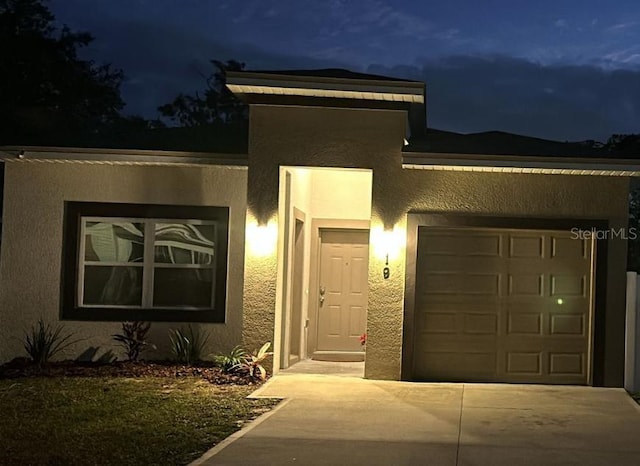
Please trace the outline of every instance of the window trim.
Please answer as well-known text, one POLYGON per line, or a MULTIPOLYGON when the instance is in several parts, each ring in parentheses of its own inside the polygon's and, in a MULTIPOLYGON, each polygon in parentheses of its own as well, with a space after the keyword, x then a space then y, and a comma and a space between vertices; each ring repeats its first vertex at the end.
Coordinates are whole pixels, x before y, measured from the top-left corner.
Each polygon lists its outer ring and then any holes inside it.
POLYGON ((61 320, 102 321, 133 321, 137 320, 161 322, 209 322, 224 323, 226 319, 226 297, 228 250, 229 207, 192 206, 144 204, 111 203, 64 201, 64 221, 61 282, 61 320), (168 220, 212 221, 216 223, 216 249, 214 257, 215 264, 212 268, 215 284, 212 290, 214 294, 213 306, 209 308, 201 308, 108 306, 83 306, 79 304, 78 281, 82 275, 80 268, 82 249, 82 218, 93 217, 120 219, 135 219, 159 221, 168 220))

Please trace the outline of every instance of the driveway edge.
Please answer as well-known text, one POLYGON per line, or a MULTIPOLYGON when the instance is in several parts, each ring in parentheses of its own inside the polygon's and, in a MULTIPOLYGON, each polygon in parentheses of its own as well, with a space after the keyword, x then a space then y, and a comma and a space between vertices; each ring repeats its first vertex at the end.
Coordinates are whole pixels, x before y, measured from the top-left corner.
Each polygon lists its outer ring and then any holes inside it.
MULTIPOLYGON (((280 398, 280 403, 271 410, 263 414, 249 423, 241 429, 235 432, 207 451, 202 456, 187 465, 189 466, 199 466, 204 464, 221 451, 235 441, 241 438, 269 418, 288 403, 292 399, 284 399, 280 398)), ((260 397, 253 394, 246 398, 270 398, 268 397, 260 397)), ((271 397, 274 399, 279 399, 276 397, 271 397)))

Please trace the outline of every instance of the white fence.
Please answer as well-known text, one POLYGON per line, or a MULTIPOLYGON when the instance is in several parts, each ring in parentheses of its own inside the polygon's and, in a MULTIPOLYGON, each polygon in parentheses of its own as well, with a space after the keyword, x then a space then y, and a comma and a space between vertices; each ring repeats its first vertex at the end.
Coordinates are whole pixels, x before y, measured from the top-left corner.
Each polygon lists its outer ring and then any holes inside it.
POLYGON ((626 318, 625 339, 625 364, 624 387, 631 392, 636 392, 640 391, 640 278, 636 272, 627 272, 626 318))

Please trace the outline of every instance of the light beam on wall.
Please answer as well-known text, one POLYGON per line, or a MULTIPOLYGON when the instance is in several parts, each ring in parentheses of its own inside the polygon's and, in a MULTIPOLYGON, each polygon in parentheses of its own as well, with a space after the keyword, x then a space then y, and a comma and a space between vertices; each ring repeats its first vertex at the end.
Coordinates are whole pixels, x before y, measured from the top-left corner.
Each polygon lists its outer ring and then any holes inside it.
POLYGON ((373 227, 371 231, 371 241, 375 257, 382 261, 393 261, 399 259, 404 246, 406 233, 404 229, 400 228, 397 225, 392 228, 385 228, 382 226, 373 227))
POLYGON ((275 253, 277 245, 277 241, 278 231, 276 223, 271 221, 266 224, 262 225, 255 222, 251 222, 247 224, 246 237, 249 249, 252 255, 259 257, 263 257, 271 255, 275 253))

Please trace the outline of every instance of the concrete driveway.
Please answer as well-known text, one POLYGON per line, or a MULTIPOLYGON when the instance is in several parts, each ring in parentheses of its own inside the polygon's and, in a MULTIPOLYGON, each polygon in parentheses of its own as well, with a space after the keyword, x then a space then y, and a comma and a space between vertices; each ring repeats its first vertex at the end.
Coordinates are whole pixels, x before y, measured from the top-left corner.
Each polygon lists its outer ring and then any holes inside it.
POLYGON ((376 381, 324 375, 293 374, 276 376, 253 395, 259 397, 279 397, 285 399, 281 405, 205 455, 197 464, 226 465, 275 465, 288 464, 311 465, 516 465, 639 465, 640 461, 640 410, 622 389, 517 385, 455 384, 428 384, 376 381))

